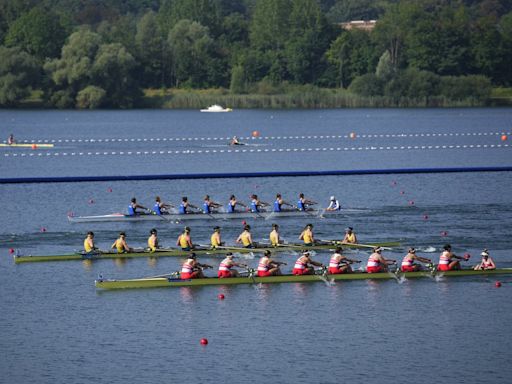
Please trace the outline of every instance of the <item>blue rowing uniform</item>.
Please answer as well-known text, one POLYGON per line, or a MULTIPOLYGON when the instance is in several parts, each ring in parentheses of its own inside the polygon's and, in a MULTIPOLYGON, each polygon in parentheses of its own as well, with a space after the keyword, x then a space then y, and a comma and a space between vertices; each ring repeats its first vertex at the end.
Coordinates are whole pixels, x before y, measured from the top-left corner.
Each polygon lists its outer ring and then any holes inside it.
POLYGON ((153 212, 157 215, 162 215, 162 213, 160 209, 160 205, 157 201, 157 204, 156 202, 153 208, 153 212))
POLYGON ((211 213, 210 206, 208 202, 204 202, 203 205, 203 213, 205 214, 209 214, 211 213))
POLYGON ((256 200, 252 200, 251 203, 250 208, 251 206, 251 212, 259 212, 259 208, 258 207, 257 202, 256 200))
POLYGON ((276 199, 273 206, 274 206, 274 212, 281 212, 281 203, 280 205, 279 200, 276 199))
POLYGON ((235 211, 235 206, 230 203, 232 202, 228 203, 227 210, 228 213, 234 213, 235 211))
POLYGON ((179 207, 179 211, 178 209, 179 214, 187 214, 187 208, 182 202, 179 207))
POLYGON ((304 204, 300 198, 297 203, 297 209, 300 211, 305 211, 306 209, 305 205, 304 204))
POLYGON ((134 207, 130 204, 128 207, 128 214, 129 216, 133 216, 136 215, 136 211, 134 207))

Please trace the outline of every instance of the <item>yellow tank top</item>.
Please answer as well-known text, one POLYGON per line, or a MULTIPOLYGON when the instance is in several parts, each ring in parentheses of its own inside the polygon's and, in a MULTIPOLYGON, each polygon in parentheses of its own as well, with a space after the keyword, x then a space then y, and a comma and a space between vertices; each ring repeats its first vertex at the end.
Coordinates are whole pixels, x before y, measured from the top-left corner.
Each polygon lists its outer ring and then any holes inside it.
POLYGON ((270 233, 269 239, 272 246, 277 246, 279 243, 279 237, 278 233, 274 230, 270 233))
POLYGON ((216 232, 215 233, 211 235, 211 246, 215 248, 216 247, 220 246, 220 239, 216 232))
POLYGON ((303 240, 305 244, 308 244, 313 243, 312 234, 310 231, 304 231, 303 236, 303 240))
POLYGON ((241 234, 241 238, 243 246, 249 246, 251 243, 250 239, 249 241, 250 233, 248 232, 244 232, 241 234))
POLYGON ((93 249, 90 245, 88 241, 88 239, 87 237, 84 241, 84 244, 83 244, 85 252, 91 252, 93 249))
POLYGON ((121 253, 125 251, 123 250, 125 250, 121 239, 117 239, 116 242, 116 249, 118 253, 121 253))
POLYGON ((179 243, 182 248, 188 248, 189 246, 187 238, 188 237, 184 234, 183 233, 180 237, 179 243))
POLYGON ((349 234, 347 234, 346 237, 346 242, 351 243, 355 243, 355 234, 353 233, 349 234))
POLYGON ((156 238, 152 236, 151 235, 148 239, 148 248, 150 248, 150 250, 154 252, 156 250, 156 246, 155 242, 156 238))

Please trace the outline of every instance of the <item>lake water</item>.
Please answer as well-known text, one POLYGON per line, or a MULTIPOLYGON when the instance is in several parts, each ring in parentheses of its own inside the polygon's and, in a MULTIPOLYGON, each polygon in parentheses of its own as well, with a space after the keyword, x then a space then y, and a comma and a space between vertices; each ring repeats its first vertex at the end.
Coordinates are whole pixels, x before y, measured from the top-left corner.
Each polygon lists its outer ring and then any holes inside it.
MULTIPOLYGON (((345 227, 353 226, 361 242, 400 240, 402 246, 383 255, 400 261, 407 246, 415 246, 422 256, 437 260, 442 245, 451 243, 456 253, 471 253, 470 266, 477 262, 484 247, 501 267, 512 267, 510 234, 512 230, 512 173, 493 172, 305 177, 85 182, 73 183, 1 184, 0 261, 0 383, 144 383, 152 381, 203 383, 340 383, 503 383, 510 382, 511 369, 509 325, 512 321, 512 278, 501 277, 502 288, 495 288, 496 278, 424 279, 399 283, 370 281, 306 284, 188 288, 97 292, 93 283, 98 274, 114 278, 150 276, 179 270, 181 258, 146 260, 14 264, 8 250, 13 247, 26 254, 64 254, 81 247, 86 231, 94 230, 99 247, 108 248, 120 231, 127 231, 129 245, 144 246, 150 229, 156 225, 162 245, 173 246, 184 225, 167 222, 72 224, 65 219, 68 214, 89 215, 124 211, 131 197, 150 207, 156 194, 176 205, 182 196, 199 205, 205 193, 224 204, 232 192, 245 203, 252 192, 271 203, 277 191, 294 204, 300 191, 324 207, 334 194, 348 210, 337 219, 305 218, 279 221, 284 239, 295 242, 303 226, 312 221, 317 238, 340 238, 345 227), (198 343, 203 336, 210 341, 206 348, 198 343)), ((0 136, 14 133, 18 140, 54 143, 52 149, 0 148, 0 178, 22 177, 99 176, 202 173, 468 167, 508 167, 512 165, 511 141, 500 139, 512 130, 512 108, 496 109, 370 109, 287 111, 236 111, 224 114, 206 114, 195 111, 0 111, 0 136), (234 134, 249 145, 235 148, 225 145, 234 134)), ((207 244, 213 225, 221 225, 223 239, 231 244, 241 231, 242 221, 191 222, 193 242, 207 244)), ((253 237, 260 241, 269 236, 272 220, 251 220, 253 237)), ((366 260, 368 251, 351 251, 346 256, 366 260)), ((291 264, 298 254, 284 254, 276 257, 291 264)), ((241 260, 255 267, 258 257, 246 256, 241 260)), ((318 253, 313 258, 326 263, 330 254, 318 253)), ((220 260, 206 257, 201 260, 212 265, 220 260)))

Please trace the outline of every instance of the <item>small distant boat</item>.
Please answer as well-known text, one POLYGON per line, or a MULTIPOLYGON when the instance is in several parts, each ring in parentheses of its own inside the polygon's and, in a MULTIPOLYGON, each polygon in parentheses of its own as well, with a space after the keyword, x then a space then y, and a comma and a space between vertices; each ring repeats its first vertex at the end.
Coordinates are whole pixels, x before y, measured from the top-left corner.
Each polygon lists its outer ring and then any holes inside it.
POLYGON ((202 109, 199 111, 204 112, 230 112, 233 110, 230 108, 223 108, 222 106, 218 105, 214 104, 216 105, 212 105, 206 109, 202 109))
POLYGON ((38 148, 53 148, 55 144, 39 143, 15 143, 11 144, 5 143, 0 143, 0 147, 19 147, 38 148))

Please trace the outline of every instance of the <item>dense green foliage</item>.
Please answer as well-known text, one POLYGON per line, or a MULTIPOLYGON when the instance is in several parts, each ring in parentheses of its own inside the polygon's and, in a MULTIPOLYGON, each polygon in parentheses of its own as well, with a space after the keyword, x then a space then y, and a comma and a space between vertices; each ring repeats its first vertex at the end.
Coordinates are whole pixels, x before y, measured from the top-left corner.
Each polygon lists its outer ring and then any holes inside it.
POLYGON ((492 87, 511 87, 512 80, 512 0, 148 0, 0 0, 0 106, 17 106, 32 90, 43 89, 45 105, 61 108, 95 108, 104 107, 127 108, 144 105, 142 89, 188 89, 187 98, 181 92, 168 94, 162 102, 167 105, 196 106, 196 89, 223 89, 223 97, 231 97, 232 105, 279 105, 277 94, 282 96, 283 106, 325 106, 357 104, 418 105, 444 105, 454 103, 482 104, 490 97, 492 87), (341 22, 376 19, 376 27, 371 31, 342 29, 341 22), (248 97, 256 93, 265 98, 248 97))

